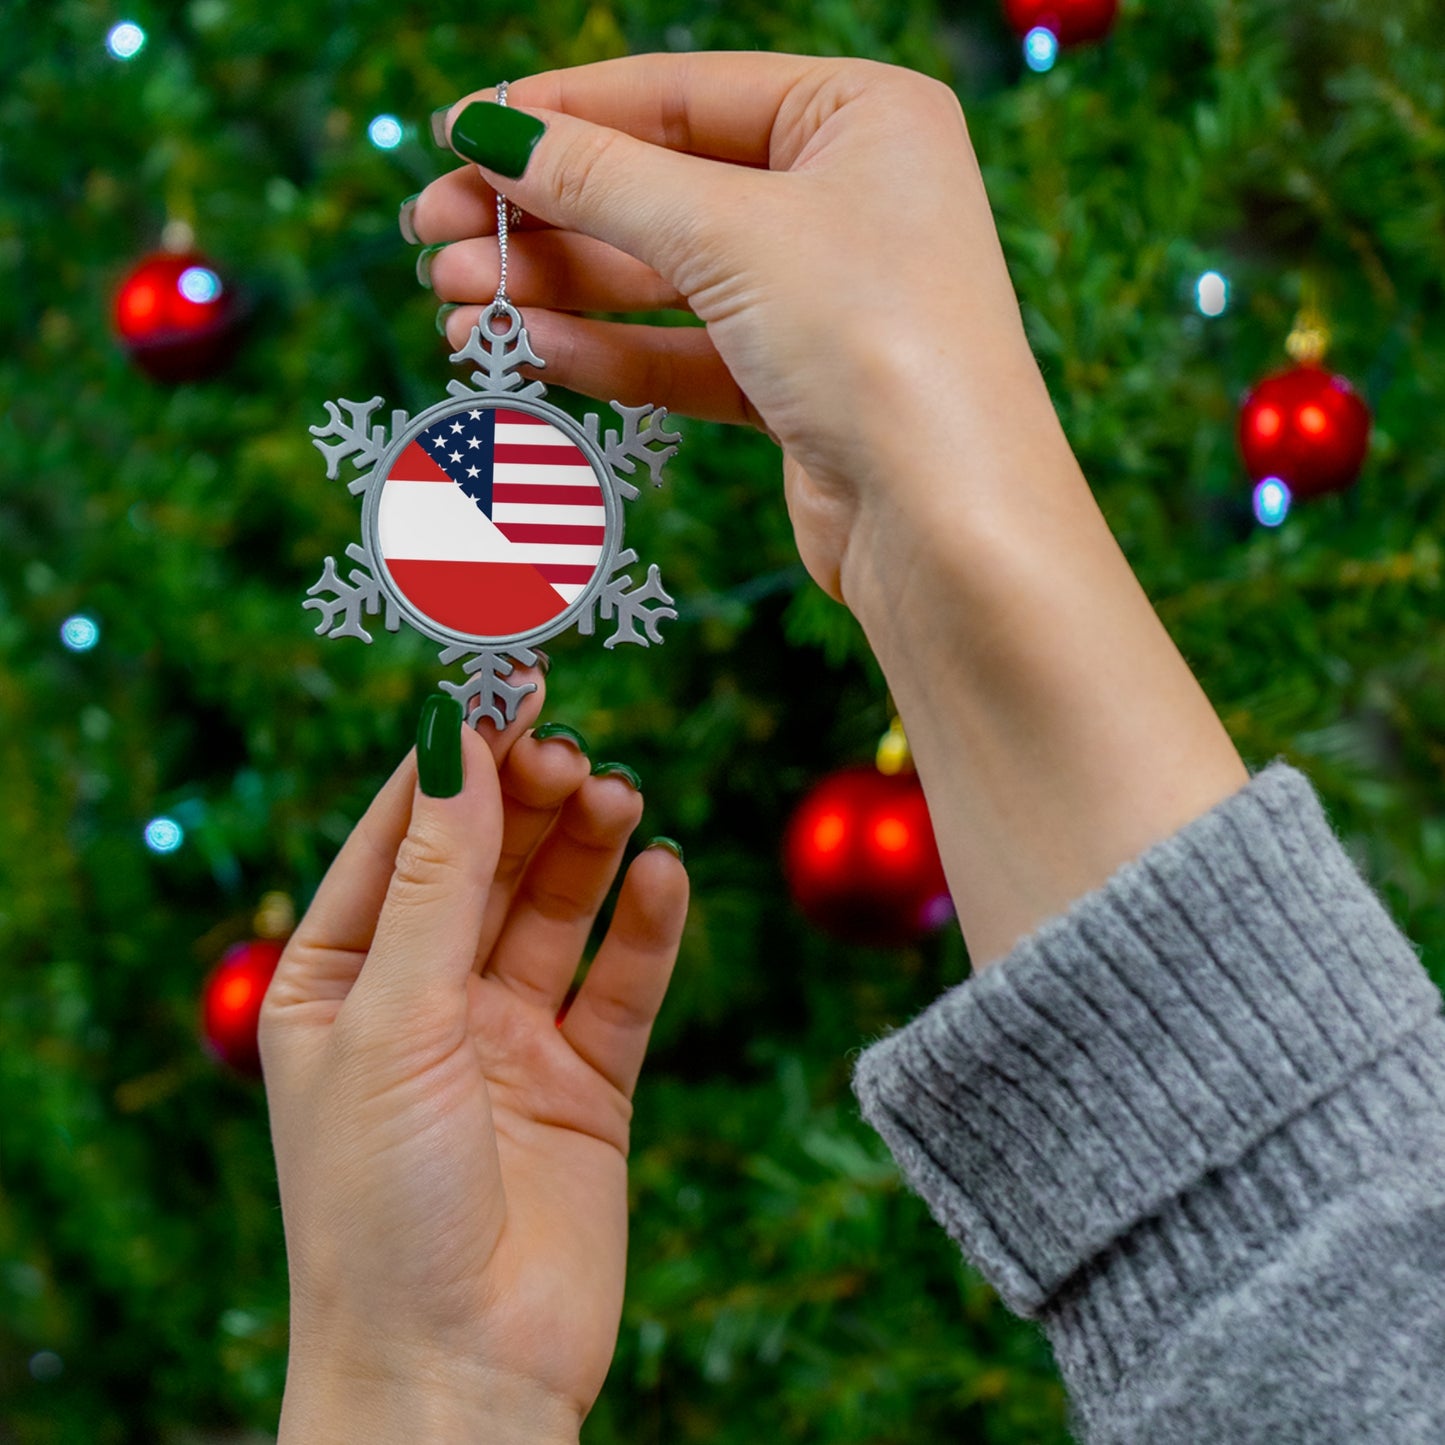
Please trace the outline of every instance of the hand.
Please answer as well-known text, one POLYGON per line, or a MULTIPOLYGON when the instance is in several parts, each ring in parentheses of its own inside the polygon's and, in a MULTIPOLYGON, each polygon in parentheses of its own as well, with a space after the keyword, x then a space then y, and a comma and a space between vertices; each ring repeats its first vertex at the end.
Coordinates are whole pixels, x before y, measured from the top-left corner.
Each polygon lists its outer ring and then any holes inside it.
POLYGON ((405 758, 348 839, 286 949, 264 1003, 259 1031, 291 1275, 292 1340, 281 1440, 374 1439, 379 1407, 413 1438, 474 1440, 485 1422, 494 1441, 572 1439, 600 1392, 616 1346, 625 1280, 630 1102, 678 949, 688 892, 681 862, 664 848, 645 850, 629 868, 610 929, 575 1000, 558 1020, 592 926, 642 809, 642 797, 620 776, 590 776, 586 758, 572 743, 524 735, 543 702, 540 685, 506 733, 459 727, 465 783, 455 797, 427 797, 418 786, 415 753, 405 758), (353 1402, 369 1391, 368 1431, 347 1434, 353 1402))
MULTIPOLYGON (((430 258, 431 281, 438 296, 457 303, 490 303, 496 288, 495 185, 524 210, 524 226, 512 229, 508 293, 522 310, 549 379, 594 397, 663 404, 686 415, 763 426, 784 448, 786 496, 803 562, 832 597, 845 598, 849 555, 861 527, 870 545, 892 541, 892 513, 912 510, 932 530, 938 507, 936 479, 899 459, 896 439, 971 458, 982 450, 979 434, 1006 392, 1012 421, 1024 428, 1058 426, 1027 341, 962 112, 946 86, 907 70, 866 61, 734 53, 639 56, 524 78, 510 85, 507 103, 545 122, 547 129, 517 181, 469 164, 431 183, 416 200, 411 223, 424 242, 456 242, 430 258), (632 312, 664 308, 692 311, 706 327, 659 327, 586 319, 577 311, 632 312)), ((480 310, 465 304, 448 318, 448 339, 461 346, 480 310)), ((454 104, 447 121, 455 149, 457 117, 487 89, 454 104)))

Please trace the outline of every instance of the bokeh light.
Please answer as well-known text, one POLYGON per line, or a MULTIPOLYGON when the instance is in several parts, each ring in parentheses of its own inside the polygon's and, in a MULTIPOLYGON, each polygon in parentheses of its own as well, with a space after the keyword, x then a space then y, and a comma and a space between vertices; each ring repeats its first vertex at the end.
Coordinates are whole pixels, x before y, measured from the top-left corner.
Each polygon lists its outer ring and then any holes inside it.
POLYGON ((1288 486, 1281 478, 1267 477, 1257 484, 1253 496, 1253 504, 1255 515, 1260 524, 1269 527, 1279 526, 1287 516, 1291 505, 1291 494, 1288 486))
POLYGON ((388 114, 382 114, 373 118, 368 127, 368 136, 372 144, 379 149, 388 150, 396 148, 403 140, 403 127, 396 116, 388 114))
POLYGON ((1216 317, 1224 313, 1228 304, 1228 283, 1225 277, 1215 271, 1208 271, 1199 277, 1196 287, 1196 300, 1199 311, 1205 316, 1216 317))
POLYGON ((210 268, 199 266, 191 266, 182 272, 177 283, 179 291, 187 300, 199 304, 209 303, 219 297, 224 287, 218 275, 210 268))
POLYGON ((100 632, 98 624, 88 616, 77 614, 66 619, 60 629, 61 640, 68 649, 75 652, 89 651, 98 643, 100 632))
POLYGON ((176 851, 184 840, 184 831, 179 823, 171 818, 162 816, 152 819, 147 825, 144 833, 146 845, 156 853, 166 854, 176 851))
POLYGON ((1053 31, 1043 26, 1038 26, 1029 32, 1024 41, 1024 51, 1026 62, 1033 71, 1040 73, 1046 72, 1052 69, 1057 59, 1059 48, 1058 38, 1053 31))
POLYGON ((106 36, 106 47, 112 56, 121 60, 129 60, 138 54, 146 43, 146 35, 140 26, 130 21, 123 21, 113 26, 106 36))

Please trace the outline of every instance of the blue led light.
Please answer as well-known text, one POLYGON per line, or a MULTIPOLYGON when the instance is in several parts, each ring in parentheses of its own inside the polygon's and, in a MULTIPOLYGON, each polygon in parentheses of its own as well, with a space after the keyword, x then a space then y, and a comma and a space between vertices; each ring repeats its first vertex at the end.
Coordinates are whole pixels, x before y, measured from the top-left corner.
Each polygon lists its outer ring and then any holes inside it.
POLYGON ((146 43, 146 35, 139 25, 129 21, 122 21, 111 28, 106 37, 106 46, 112 56, 121 60, 129 60, 139 53, 146 43))
POLYGON ((200 304, 211 302, 219 297, 223 289, 222 281, 215 272, 206 267, 192 266, 182 272, 177 283, 180 293, 189 301, 200 304))
POLYGON ((152 851, 163 854, 168 854, 179 848, 184 840, 184 831, 179 823, 171 818, 162 816, 152 819, 145 828, 145 842, 152 851))
POLYGON ((60 629, 61 640, 68 649, 75 652, 86 652, 97 644, 100 634, 99 626, 92 618, 78 614, 66 619, 60 629))
POLYGON ((1024 41, 1024 51, 1026 62, 1033 71, 1041 73, 1052 69, 1058 56, 1059 42, 1053 31, 1042 25, 1030 30, 1024 41))
POLYGON ((1276 527, 1283 522, 1289 511, 1291 503, 1291 494, 1287 484, 1281 478, 1269 477, 1264 479, 1256 486, 1253 496, 1253 507, 1257 519, 1263 526, 1276 527))
POLYGON ((379 149, 388 150, 396 148, 403 140, 403 128, 397 117, 389 114, 381 114, 372 119, 368 127, 368 136, 372 144, 379 149))
POLYGON ((1199 310, 1204 316, 1217 317, 1226 310, 1228 303, 1228 281, 1217 271, 1208 271, 1200 276, 1196 284, 1196 303, 1199 310))

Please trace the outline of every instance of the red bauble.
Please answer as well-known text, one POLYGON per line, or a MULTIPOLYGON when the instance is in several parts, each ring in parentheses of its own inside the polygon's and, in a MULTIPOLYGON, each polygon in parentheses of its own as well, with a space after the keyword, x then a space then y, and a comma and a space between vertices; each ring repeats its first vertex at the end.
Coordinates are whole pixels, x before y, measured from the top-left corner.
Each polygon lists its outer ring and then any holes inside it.
POLYGON ((1004 0, 1005 15, 1009 24, 1022 39, 1036 28, 1042 27, 1052 32, 1062 47, 1102 39, 1110 32, 1117 16, 1118 0, 1004 0))
POLYGON ((161 252, 145 258, 124 279, 115 297, 114 318, 117 335, 131 357, 155 379, 170 382, 200 379, 218 372, 232 358, 239 317, 235 295, 207 260, 196 253, 161 252))
POLYGON ((236 945, 227 951, 204 983, 202 1003, 202 1033, 208 1052, 237 1071, 257 1078, 262 1074, 257 1033, 261 1005, 283 951, 283 943, 273 940, 254 940, 236 945))
POLYGON ((808 919, 823 930, 846 941, 884 946, 912 942, 944 925, 954 914, 923 793, 915 773, 884 775, 869 765, 843 769, 821 781, 804 799, 789 824, 784 845, 784 868, 794 901, 808 919))
POLYGON ((1244 461, 1255 483, 1274 476, 1286 483, 1294 497, 1307 497, 1347 490, 1357 479, 1367 451, 1371 425, 1370 411, 1348 381, 1315 363, 1305 363, 1263 379, 1243 400, 1237 436, 1244 461))

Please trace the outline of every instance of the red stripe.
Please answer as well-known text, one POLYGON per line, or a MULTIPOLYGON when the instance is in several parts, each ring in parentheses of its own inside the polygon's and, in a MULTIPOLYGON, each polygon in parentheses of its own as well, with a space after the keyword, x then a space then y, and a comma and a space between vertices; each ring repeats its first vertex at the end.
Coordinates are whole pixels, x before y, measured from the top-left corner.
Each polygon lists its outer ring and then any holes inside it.
POLYGON ((592 463, 574 446, 564 447, 510 443, 496 443, 494 447, 494 462, 498 463, 582 466, 590 467, 592 463))
MULTIPOLYGON (((459 632, 482 637, 512 636, 542 625, 561 613, 569 605, 556 593, 542 569, 528 564, 387 559, 386 565, 398 587, 413 605, 429 618, 459 632)), ((593 569, 583 569, 589 578, 593 569)))
POLYGON ((585 583, 590 581, 596 569, 596 565, 566 564, 533 564, 536 570, 551 583, 585 583))
POLYGON ((493 490, 493 503, 560 505, 597 505, 600 500, 600 487, 512 483, 495 483, 493 490))
POLYGON ((605 526, 599 526, 535 523, 496 523, 498 530, 510 541, 517 543, 530 543, 567 545, 582 544, 601 546, 605 539, 606 531, 605 526))
POLYGON ((499 423, 515 425, 550 426, 551 424, 544 419, 528 413, 522 413, 502 408, 497 408, 497 419, 499 423))

